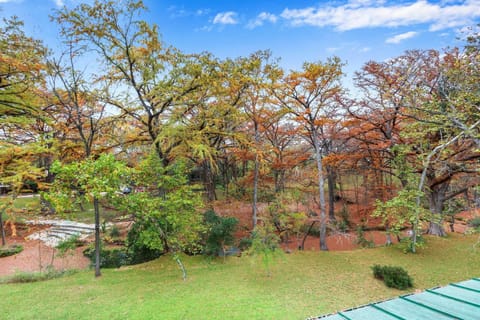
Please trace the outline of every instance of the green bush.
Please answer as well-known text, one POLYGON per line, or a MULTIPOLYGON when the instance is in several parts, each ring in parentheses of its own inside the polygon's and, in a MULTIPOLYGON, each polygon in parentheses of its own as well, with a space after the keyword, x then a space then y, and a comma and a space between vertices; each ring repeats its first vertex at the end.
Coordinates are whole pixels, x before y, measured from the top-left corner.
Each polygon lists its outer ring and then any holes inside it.
POLYGON ((226 246, 232 245, 235 239, 234 237, 234 233, 238 224, 238 219, 231 217, 224 217, 218 216, 213 210, 209 210, 204 213, 204 220, 209 230, 206 237, 205 252, 208 255, 216 255, 223 252, 226 246))
POLYGON ((413 286, 413 279, 408 275, 407 271, 402 268, 402 267, 374 265, 372 268, 373 274, 375 278, 383 280, 387 287, 398 288, 396 289, 404 290, 413 286))
POLYGON ((371 248, 375 247, 375 243, 371 240, 367 240, 365 237, 365 232, 363 226, 358 226, 356 231, 357 235, 357 238, 356 243, 362 247, 363 248, 371 248))
POLYGON ((14 244, 12 245, 7 246, 3 247, 0 247, 0 257, 5 257, 17 254, 24 250, 22 245, 14 244))
POLYGON ((350 216, 347 205, 344 203, 341 212, 340 210, 340 214, 342 225, 344 225, 346 229, 351 226, 350 217, 350 216))
POLYGON ((228 191, 229 189, 228 196, 236 200, 245 200, 247 194, 247 190, 243 186, 236 183, 230 182, 228 186, 228 191))
POLYGON ((252 245, 253 239, 250 237, 244 237, 240 239, 238 246, 241 251, 245 251, 249 249, 252 245))
POLYGON ((259 189, 258 192, 257 197, 258 197, 257 201, 260 202, 270 203, 270 202, 274 201, 276 196, 274 190, 266 189, 259 189))
MULTIPOLYGON (((413 243, 413 238, 410 236, 406 237, 405 237, 400 240, 399 246, 405 254, 406 253, 412 253, 414 244, 413 243)), ((423 248, 426 246, 425 239, 422 235, 418 234, 417 235, 415 247, 416 248, 423 248)))
MULTIPOLYGON (((126 250, 123 248, 117 248, 113 249, 101 248, 100 253, 100 267, 105 268, 118 268, 124 265, 127 265, 129 261, 126 250)), ((91 246, 84 250, 83 254, 91 260, 92 266, 95 262, 95 247, 91 246)))
POLYGON ((110 230, 109 233, 110 237, 114 238, 118 238, 120 235, 120 231, 117 225, 113 225, 110 230))
POLYGON ((477 217, 473 218, 468 221, 468 225, 473 228, 478 229, 480 228, 480 217, 477 217))
POLYGON ((159 257, 163 254, 163 251, 156 249, 152 249, 144 244, 141 240, 141 236, 142 234, 148 226, 141 222, 142 221, 138 221, 133 224, 127 235, 127 240, 126 242, 127 248, 128 264, 137 264, 153 260, 159 257))
POLYGON ((252 240, 252 244, 247 253, 248 255, 253 256, 257 256, 261 257, 265 270, 268 276, 271 275, 270 271, 270 267, 276 258, 280 257, 283 253, 280 247, 280 239, 275 232, 273 226, 271 222, 267 220, 262 221, 255 227, 255 229, 251 236, 252 240))

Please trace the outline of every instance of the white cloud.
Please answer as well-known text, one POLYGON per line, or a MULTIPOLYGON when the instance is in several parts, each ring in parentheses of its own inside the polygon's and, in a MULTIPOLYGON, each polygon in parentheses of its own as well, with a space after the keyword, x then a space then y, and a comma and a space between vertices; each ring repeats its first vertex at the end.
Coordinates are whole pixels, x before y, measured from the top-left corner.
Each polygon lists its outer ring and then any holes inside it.
POLYGON ((166 9, 170 13, 170 17, 175 19, 176 18, 185 18, 193 16, 197 16, 198 17, 207 15, 210 11, 210 9, 204 8, 199 9, 195 10, 188 10, 183 7, 183 6, 179 7, 174 5, 171 6, 166 9))
POLYGON ((331 54, 332 54, 340 50, 342 48, 336 47, 330 47, 326 48, 326 51, 331 54))
POLYGON ((203 16, 209 13, 210 11, 210 9, 199 9, 195 11, 195 15, 198 16, 203 16))
POLYGON ((194 29, 196 33, 197 32, 209 32, 213 30, 213 27, 210 25, 206 26, 205 26, 198 28, 194 29))
POLYGON ((23 1, 19 0, 0 0, 0 3, 17 2, 18 3, 23 1))
POLYGON ((397 44, 403 41, 404 40, 414 37, 419 34, 417 33, 419 32, 409 31, 411 32, 407 32, 400 34, 396 35, 385 40, 387 41, 384 42, 392 44, 397 44))
POLYGON ((468 0, 460 2, 450 3, 432 3, 426 0, 418 0, 413 2, 398 4, 387 4, 383 1, 369 0, 352 0, 346 4, 338 6, 330 6, 311 7, 296 9, 291 9, 287 8, 279 15, 290 22, 292 26, 308 25, 320 27, 331 26, 341 31, 374 27, 388 27, 409 26, 417 24, 429 24, 432 31, 472 24, 476 18, 480 17, 480 0, 468 0))
POLYGON ((363 47, 359 49, 360 54, 361 53, 365 53, 371 51, 371 48, 369 47, 363 47))
POLYGON ((248 22, 247 27, 249 29, 253 29, 257 27, 262 26, 266 21, 272 23, 276 23, 278 19, 279 18, 275 15, 267 12, 262 12, 256 17, 257 18, 248 22))
POLYGON ((239 23, 236 17, 237 15, 236 13, 232 11, 227 11, 229 12, 223 12, 219 13, 215 16, 213 20, 213 24, 225 24, 223 25, 231 24, 231 25, 239 23))
POLYGON ((65 4, 63 0, 54 0, 56 6, 59 7, 63 7, 65 4))

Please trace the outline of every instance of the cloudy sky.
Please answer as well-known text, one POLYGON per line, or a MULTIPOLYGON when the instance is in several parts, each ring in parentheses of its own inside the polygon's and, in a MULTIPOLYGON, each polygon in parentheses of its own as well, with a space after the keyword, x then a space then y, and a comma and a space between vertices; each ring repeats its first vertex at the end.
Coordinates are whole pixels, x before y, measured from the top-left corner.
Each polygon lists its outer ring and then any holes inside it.
MULTIPOLYGON (((220 57, 234 57, 248 54, 257 50, 270 49, 275 57, 281 58, 281 64, 287 69, 300 68, 303 62, 322 60, 333 55, 339 56, 347 65, 346 70, 350 75, 367 61, 372 60, 381 61, 400 54, 407 49, 439 49, 463 44, 457 38, 465 28, 474 26, 480 22, 480 0, 410 0, 400 1, 378 0, 334 0, 328 1, 244 0, 238 1, 216 0, 143 0, 150 10, 144 20, 158 24, 164 41, 186 52, 208 51, 220 57)), ((54 9, 64 5, 72 8, 81 0, 0 0, 0 17, 16 15, 26 23, 26 31, 35 37, 44 39, 50 46, 55 47, 56 26, 50 22, 48 16, 54 9)))

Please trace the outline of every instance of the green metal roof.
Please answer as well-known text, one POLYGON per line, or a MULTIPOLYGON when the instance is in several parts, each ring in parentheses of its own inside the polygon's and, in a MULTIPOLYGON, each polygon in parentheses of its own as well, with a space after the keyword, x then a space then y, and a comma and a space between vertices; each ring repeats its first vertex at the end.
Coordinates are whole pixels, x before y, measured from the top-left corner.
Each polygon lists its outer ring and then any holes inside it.
POLYGON ((433 319, 437 320, 448 319, 480 319, 480 278, 473 278, 473 279, 445 286, 427 290, 421 293, 405 295, 394 299, 375 303, 344 311, 333 314, 323 316, 312 319, 331 320, 387 320, 404 319, 408 320, 419 319, 433 319))

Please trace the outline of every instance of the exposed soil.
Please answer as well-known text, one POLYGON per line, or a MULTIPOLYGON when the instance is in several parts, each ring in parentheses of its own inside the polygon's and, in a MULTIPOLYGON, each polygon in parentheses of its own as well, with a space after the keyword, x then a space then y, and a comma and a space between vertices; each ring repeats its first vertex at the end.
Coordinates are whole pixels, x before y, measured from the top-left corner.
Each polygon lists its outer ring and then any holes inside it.
POLYGON ((21 244, 24 248, 24 250, 18 254, 12 256, 0 258, 0 276, 4 276, 11 275, 18 271, 29 272, 44 271, 47 266, 53 265, 56 270, 73 269, 83 269, 88 267, 90 262, 87 258, 83 256, 82 252, 84 248, 80 247, 75 250, 74 252, 68 253, 63 257, 59 257, 54 249, 45 245, 41 241, 35 240, 31 241, 7 239, 9 244, 21 244))
MULTIPOLYGON (((344 251, 357 249, 361 247, 357 242, 358 238, 354 233, 350 232, 348 233, 338 233, 327 236, 327 246, 330 251, 344 251)), ((376 246, 383 245, 386 243, 386 236, 384 232, 380 231, 366 231, 364 234, 365 240, 370 242, 376 246)), ((320 246, 318 237, 309 236, 306 240, 304 246, 304 250, 313 251, 318 251, 320 246)), ((287 250, 291 251, 297 250, 301 242, 301 238, 300 241, 291 240, 287 243, 282 245, 287 250)), ((397 242, 396 238, 392 237, 392 242, 395 243, 397 242)))
MULTIPOLYGON (((327 243, 328 249, 332 251, 341 251, 357 249, 362 247, 358 243, 358 237, 355 230, 359 225, 367 229, 375 228, 375 230, 369 231, 365 231, 363 236, 365 240, 376 246, 385 245, 387 238, 385 232, 377 230, 381 224, 381 219, 370 217, 373 208, 369 205, 360 205, 353 203, 340 201, 336 203, 336 217, 337 221, 343 220, 339 212, 345 207, 349 213, 348 220, 350 225, 349 232, 345 233, 333 230, 328 230, 327 243)), ((252 228, 252 209, 251 205, 244 202, 236 201, 230 201, 228 202, 218 202, 214 204, 214 210, 219 214, 223 216, 231 216, 235 217, 239 220, 238 229, 236 236, 238 239, 248 236, 249 232, 252 228)), ((463 233, 468 229, 467 221, 473 217, 480 216, 480 210, 473 210, 459 213, 455 217, 455 222, 452 226, 449 221, 446 221, 444 227, 447 232, 452 232, 451 227, 453 227, 453 232, 463 233)), ((319 238, 314 236, 308 236, 305 242, 304 250, 320 250, 319 238)), ((294 238, 285 243, 281 245, 290 251, 297 250, 302 240, 294 238)), ((266 212, 267 208, 267 204, 259 204, 258 209, 260 216, 266 212)), ((306 212, 312 209, 300 204, 299 206, 291 209, 306 212)), ((390 240, 394 243, 398 242, 396 237, 392 236, 390 240)), ((318 229, 318 223, 313 227, 318 229)))
POLYGON ((40 241, 36 240, 25 240, 25 237, 34 232, 47 228, 49 226, 43 226, 36 225, 32 226, 20 225, 16 225, 16 229, 17 235, 13 238, 10 227, 6 229, 7 239, 7 244, 19 244, 23 246, 23 251, 15 255, 0 258, 0 277, 14 274, 16 272, 29 272, 44 271, 48 265, 53 265, 56 270, 71 269, 83 269, 88 267, 90 262, 87 258, 83 256, 82 252, 85 248, 79 247, 73 252, 67 252, 64 257, 59 256, 57 251, 53 248, 47 246, 40 241))

